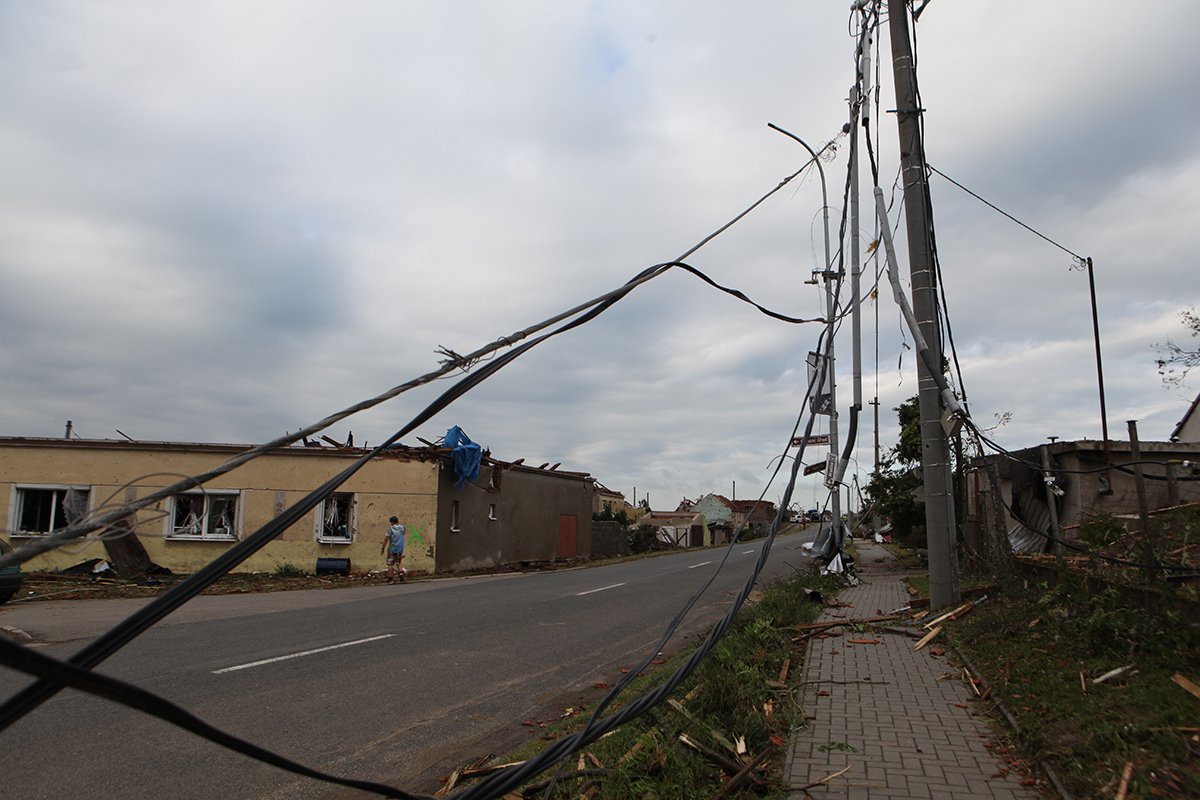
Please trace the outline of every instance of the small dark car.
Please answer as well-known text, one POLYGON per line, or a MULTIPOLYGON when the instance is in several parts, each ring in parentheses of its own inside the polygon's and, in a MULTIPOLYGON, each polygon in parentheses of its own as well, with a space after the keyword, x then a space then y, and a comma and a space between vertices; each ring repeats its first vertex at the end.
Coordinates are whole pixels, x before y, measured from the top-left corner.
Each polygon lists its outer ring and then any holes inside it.
MULTIPOLYGON (((6 603, 16 595, 22 583, 22 576, 20 565, 13 565, 0 568, 0 604, 6 603)), ((6 555, 14 550, 5 539, 0 539, 0 554, 6 555)))

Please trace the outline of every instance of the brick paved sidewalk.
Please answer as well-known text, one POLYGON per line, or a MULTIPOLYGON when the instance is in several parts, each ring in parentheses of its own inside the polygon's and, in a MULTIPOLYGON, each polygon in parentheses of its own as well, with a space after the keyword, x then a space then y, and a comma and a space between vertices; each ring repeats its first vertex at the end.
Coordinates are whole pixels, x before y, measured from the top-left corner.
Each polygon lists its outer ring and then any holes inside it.
MULTIPOLYGON (((961 678, 938 679, 956 669, 944 658, 931 654, 937 641, 914 653, 915 638, 874 630, 865 633, 836 628, 830 638, 811 638, 806 652, 803 691, 798 697, 809 720, 807 726, 794 733, 785 775, 793 788, 791 800, 806 798, 800 788, 848 766, 849 772, 807 792, 816 800, 839 798, 882 800, 921 798, 932 800, 1019 800, 1042 797, 1032 788, 1023 787, 1015 772, 994 778, 1005 764, 984 746, 990 739, 989 722, 972 714, 979 710, 971 690, 961 678), (879 644, 851 644, 855 640, 878 640, 879 644)), ((886 548, 856 539, 861 585, 841 591, 837 599, 851 607, 826 609, 820 620, 879 616, 907 604, 907 594, 886 548)))

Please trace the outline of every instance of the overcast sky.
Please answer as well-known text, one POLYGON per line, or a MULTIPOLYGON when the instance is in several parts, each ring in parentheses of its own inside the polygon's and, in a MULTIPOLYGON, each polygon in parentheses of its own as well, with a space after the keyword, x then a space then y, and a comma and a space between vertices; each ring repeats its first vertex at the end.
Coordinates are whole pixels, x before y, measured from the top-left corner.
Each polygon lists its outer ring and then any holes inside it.
MULTIPOLYGON (((464 353, 614 288, 645 267, 678 256, 804 164, 804 150, 766 126, 772 121, 819 147, 845 123, 854 49, 847 0, 735 3, 647 2, 0 2, 0 435, 60 437, 69 418, 81 437, 259 443, 437 367, 439 345, 464 353)), ((917 53, 929 163, 1074 252, 1094 258, 1111 438, 1125 439, 1127 419, 1138 419, 1143 440, 1165 440, 1200 387, 1165 389, 1156 373, 1154 344, 1169 339, 1194 347, 1178 312, 1200 302, 1196 254, 1200 249, 1200 50, 1193 45, 1200 9, 1193 1, 933 2, 917 23, 917 53)), ((804 354, 817 346, 818 326, 779 323, 679 272, 647 284, 593 323, 534 349, 418 432, 433 440, 455 423, 503 459, 559 463, 663 509, 710 491, 756 496, 791 430, 805 386, 804 354)), ((1087 278, 1068 256, 934 175, 931 186, 945 291, 969 403, 981 426, 1012 413, 995 438, 1007 447, 1101 435, 1087 278)), ((804 282, 821 263, 820 184, 812 171, 688 260, 715 279, 788 316, 821 316, 824 296, 804 282)), ((914 354, 902 345, 898 310, 887 291, 880 294, 877 368, 874 303, 865 306, 865 399, 879 395, 883 447, 896 440, 895 406, 916 392, 914 354)), ((335 439, 378 443, 449 385, 439 381, 327 432, 335 439)), ((895 114, 880 114, 880 179, 890 199, 897 170, 895 114)), ((845 138, 827 169, 835 234, 848 153, 845 138)), ((837 341, 842 420, 850 399, 850 326, 837 341)), ((895 109, 885 31, 880 110, 895 109)), ((871 469, 871 425, 860 427, 859 468, 871 469)), ((796 495, 803 506, 819 498, 812 477, 796 495)))

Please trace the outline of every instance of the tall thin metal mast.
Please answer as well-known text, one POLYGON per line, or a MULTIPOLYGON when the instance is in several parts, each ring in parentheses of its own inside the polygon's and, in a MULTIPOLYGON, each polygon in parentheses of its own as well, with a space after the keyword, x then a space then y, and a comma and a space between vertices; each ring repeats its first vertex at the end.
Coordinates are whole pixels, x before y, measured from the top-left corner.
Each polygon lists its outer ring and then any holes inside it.
POLYGON ((917 359, 927 543, 929 567, 931 608, 938 608, 959 602, 958 569, 949 450, 946 434, 941 425, 942 413, 941 392, 931 369, 942 365, 941 339, 939 334, 936 277, 932 262, 929 238, 931 225, 927 213, 927 184, 923 161, 923 147, 914 73, 915 68, 909 36, 907 0, 888 0, 888 5, 902 172, 914 315, 930 351, 930 360, 917 359))
MULTIPOLYGON (((859 193, 859 124, 865 101, 869 96, 870 50, 870 34, 860 37, 860 50, 856 54, 856 80, 850 91, 849 99, 850 107, 850 148, 849 159, 850 181, 849 209, 850 215, 851 297, 853 388, 853 399, 851 407, 851 436, 856 438, 858 419, 862 409, 861 309, 861 243, 859 235, 860 198, 859 193)), ((842 453, 837 474, 838 483, 843 482, 850 452, 849 441, 846 450, 842 453)))

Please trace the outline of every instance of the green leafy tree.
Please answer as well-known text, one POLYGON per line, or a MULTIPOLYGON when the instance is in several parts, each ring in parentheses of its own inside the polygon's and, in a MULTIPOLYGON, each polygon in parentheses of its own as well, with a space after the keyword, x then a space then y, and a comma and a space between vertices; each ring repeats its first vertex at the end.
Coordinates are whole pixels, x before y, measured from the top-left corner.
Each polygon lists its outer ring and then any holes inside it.
MULTIPOLYGON (((1160 356, 1156 361, 1159 373, 1164 383, 1173 387, 1182 385, 1191 369, 1200 365, 1200 346, 1190 350, 1184 348, 1169 339, 1166 343, 1157 343, 1153 346, 1159 351, 1160 356)), ((1180 312, 1181 319, 1193 338, 1200 338, 1200 317, 1194 307, 1180 312)))
POLYGON ((924 503, 916 498, 921 485, 918 471, 921 455, 920 413, 918 397, 913 396, 894 409, 897 413, 901 428, 899 440, 896 446, 887 451, 878 471, 872 477, 864 490, 878 514, 892 523, 893 535, 909 544, 924 546, 924 503))

